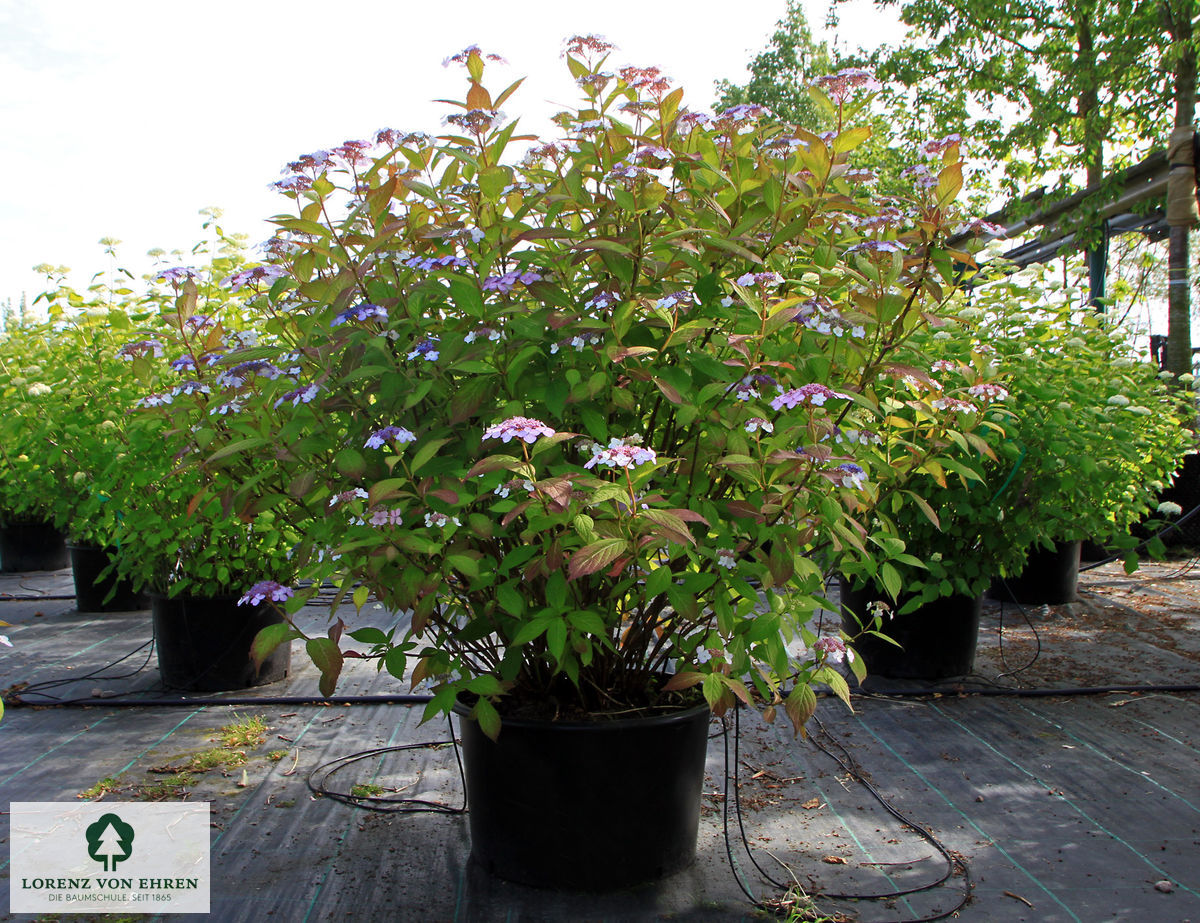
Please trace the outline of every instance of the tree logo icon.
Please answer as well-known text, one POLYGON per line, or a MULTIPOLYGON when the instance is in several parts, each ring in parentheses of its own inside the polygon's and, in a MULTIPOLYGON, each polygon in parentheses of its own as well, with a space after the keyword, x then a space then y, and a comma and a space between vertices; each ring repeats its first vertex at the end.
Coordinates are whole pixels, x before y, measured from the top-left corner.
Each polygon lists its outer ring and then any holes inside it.
POLYGON ((86 828, 85 834, 88 845, 88 853, 91 858, 103 863, 105 872, 113 872, 117 863, 128 859, 132 853, 132 847, 135 835, 133 828, 114 813, 106 813, 86 828))

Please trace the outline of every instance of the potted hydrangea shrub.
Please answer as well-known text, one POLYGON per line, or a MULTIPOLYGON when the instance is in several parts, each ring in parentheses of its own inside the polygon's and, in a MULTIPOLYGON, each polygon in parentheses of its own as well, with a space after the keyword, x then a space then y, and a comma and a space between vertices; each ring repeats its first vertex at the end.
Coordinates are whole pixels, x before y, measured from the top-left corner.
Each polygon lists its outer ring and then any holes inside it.
POLYGON ((63 522, 55 517, 55 504, 67 487, 67 473, 57 462, 55 446, 55 421, 62 418, 55 410, 63 400, 57 385, 63 370, 56 353, 53 333, 46 320, 30 316, 8 318, 0 342, 0 397, 5 411, 0 416, 0 571, 58 570, 69 565, 63 522))
MULTIPOLYGON (((1089 540, 1125 553, 1127 569, 1136 568, 1135 540, 1129 535, 1129 527, 1153 511, 1158 485, 1171 480, 1195 439, 1188 428, 1190 395, 1169 387, 1166 377, 1135 348, 1132 331, 1117 319, 1088 308, 1047 284, 1044 271, 994 282, 981 287, 971 306, 961 312, 979 339, 993 346, 993 362, 1018 384, 1006 406, 1019 421, 1019 443, 1024 454, 1007 505, 1013 515, 1027 515, 1036 522, 1039 534, 1023 571, 1007 573, 993 588, 993 596, 1031 603, 1058 604, 1075 600, 1081 541, 1089 540)), ((1161 553, 1161 545, 1151 542, 1150 553, 1161 553)))
POLYGON ((40 408, 50 431, 44 445, 52 465, 63 473, 51 503, 51 515, 65 530, 75 586, 77 608, 83 611, 110 612, 148 608, 148 600, 127 581, 117 579, 113 559, 120 553, 114 544, 120 512, 105 477, 121 468, 113 463, 128 450, 123 426, 138 394, 137 383, 128 375, 128 363, 118 356, 133 326, 146 320, 122 281, 97 280, 83 293, 70 288, 62 271, 44 266, 50 287, 35 300, 35 305, 44 304, 50 321, 46 329, 55 357, 55 380, 47 383, 54 397, 40 408))
MULTIPOLYGON (((473 47, 452 58, 467 69, 468 91, 439 138, 390 130, 297 159, 277 186, 296 204, 272 244, 278 277, 247 305, 261 314, 262 342, 225 359, 281 371, 226 383, 219 399, 234 405, 213 455, 244 478, 230 498, 233 510, 273 510, 302 536, 294 559, 311 582, 281 607, 292 612, 329 579, 361 610, 369 595, 411 619, 392 631, 337 621, 325 636, 306 637, 293 625, 264 630, 255 645, 259 655, 301 636, 330 693, 348 655, 373 657, 395 677, 434 688, 426 717, 453 710, 462 715, 475 859, 505 878, 576 888, 620 887, 675 870, 693 857, 708 716, 744 702, 803 729, 821 684, 847 699, 847 683, 837 668, 850 637, 817 633, 811 620, 823 605, 824 565, 835 552, 876 566, 905 552, 899 542, 872 543, 866 525, 879 498, 941 453, 912 442, 881 460, 842 426, 882 432, 895 424, 878 388, 901 374, 892 356, 949 296, 958 255, 942 248, 962 178, 956 145, 945 145, 904 208, 876 200, 851 154, 869 133, 853 122, 874 85, 866 73, 842 72, 817 87, 838 127, 826 137, 770 122, 756 106, 739 106, 711 117, 690 110, 656 68, 605 69, 610 45, 587 35, 568 42, 566 60, 585 97, 578 109, 557 115, 561 138, 525 139, 500 111, 517 87, 490 91, 482 78, 490 56, 473 47), (621 773, 599 767, 639 721, 666 743, 624 747, 621 773), (501 780, 518 777, 552 804, 535 811, 515 803, 501 780)), ((946 418, 930 426, 939 446, 952 445, 946 418)))
POLYGON ((249 652, 257 632, 281 621, 267 594, 252 591, 257 582, 288 580, 295 572, 289 557, 296 535, 269 510, 233 510, 219 449, 228 408, 219 396, 223 383, 247 373, 245 368, 223 362, 228 353, 256 341, 258 333, 242 321, 241 307, 263 270, 246 262, 235 242, 222 237, 222 247, 194 266, 166 267, 156 272, 138 300, 147 313, 145 326, 128 330, 117 354, 138 394, 123 423, 124 451, 115 454, 95 478, 118 513, 113 541, 123 549, 116 562, 117 573, 150 596, 160 673, 168 687, 211 691, 266 684, 287 676, 291 649, 285 644, 257 663, 249 652))
POLYGON ((1153 497, 1153 484, 1176 468, 1190 438, 1182 425, 1182 403, 1132 351, 1128 332, 1112 321, 1070 303, 1045 299, 1037 287, 1017 279, 1001 279, 979 287, 943 327, 919 333, 909 344, 934 360, 922 377, 908 381, 910 395, 892 400, 899 415, 915 420, 937 414, 977 419, 978 429, 959 440, 949 456, 925 468, 877 519, 881 529, 903 541, 912 559, 889 573, 890 585, 851 562, 843 568, 843 600, 851 628, 867 620, 874 604, 883 602, 897 614, 883 625, 888 641, 872 635, 858 644, 871 672, 894 677, 934 680, 964 675, 971 670, 983 595, 994 583, 1023 573, 1031 549, 1095 535, 1114 540, 1145 512, 1153 497))

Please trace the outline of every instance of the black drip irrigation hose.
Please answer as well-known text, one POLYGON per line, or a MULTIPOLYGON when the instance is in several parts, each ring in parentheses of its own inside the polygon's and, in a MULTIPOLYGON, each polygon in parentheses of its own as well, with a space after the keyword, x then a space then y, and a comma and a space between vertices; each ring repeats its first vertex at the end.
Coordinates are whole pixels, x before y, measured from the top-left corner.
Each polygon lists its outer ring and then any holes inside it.
POLYGON ((998 686, 989 687, 938 686, 899 689, 859 688, 853 692, 866 697, 885 698, 906 698, 966 696, 1021 697, 1067 697, 1127 693, 1183 693, 1200 692, 1200 684, 1191 683, 1173 684, 1152 684, 1136 683, 1098 686, 1052 688, 1048 687, 1027 688, 998 686))
POLYGON ((799 886, 798 879, 789 867, 780 862, 793 878, 791 884, 774 878, 757 861, 746 834, 740 798, 740 707, 734 709, 734 746, 733 769, 735 813, 743 849, 760 875, 774 887, 784 892, 784 898, 762 900, 756 897, 744 881, 733 855, 729 833, 729 749, 727 720, 722 719, 724 743, 725 779, 723 806, 723 828, 727 857, 740 889, 756 907, 771 913, 787 915, 789 919, 804 919, 793 915, 802 910, 816 911, 814 902, 821 899, 846 902, 889 901, 902 897, 930 891, 944 884, 957 874, 963 878, 963 892, 956 904, 948 910, 918 918, 892 921, 887 923, 931 923, 954 916, 971 900, 973 887, 968 866, 961 858, 955 855, 933 834, 909 819, 890 803, 884 795, 865 778, 844 746, 830 735, 818 719, 813 719, 824 736, 845 754, 844 760, 810 735, 812 744, 840 765, 844 771, 864 788, 889 814, 932 846, 946 861, 946 870, 935 880, 923 885, 877 893, 843 893, 821 892, 809 893, 799 886), (797 900, 786 897, 797 891, 800 895, 797 900))
POLYGON ((204 696, 169 698, 143 698, 139 699, 94 697, 44 703, 27 701, 22 697, 27 690, 20 690, 5 698, 5 706, 43 708, 66 707, 189 707, 230 705, 239 706, 274 705, 301 706, 344 706, 378 704, 394 704, 409 705, 426 704, 433 698, 429 695, 413 694, 342 695, 327 698, 317 695, 251 696, 230 696, 226 697, 204 696))
POLYGON ((446 740, 391 746, 361 751, 343 756, 319 765, 310 771, 306 780, 308 787, 315 795, 328 798, 350 806, 381 813, 432 813, 462 815, 467 813, 467 789, 461 753, 451 719, 446 715, 450 736, 446 740), (334 774, 359 761, 392 753, 423 749, 435 749, 453 745, 463 794, 461 807, 454 807, 443 803, 420 798, 398 798, 369 794, 336 791, 327 787, 334 774))

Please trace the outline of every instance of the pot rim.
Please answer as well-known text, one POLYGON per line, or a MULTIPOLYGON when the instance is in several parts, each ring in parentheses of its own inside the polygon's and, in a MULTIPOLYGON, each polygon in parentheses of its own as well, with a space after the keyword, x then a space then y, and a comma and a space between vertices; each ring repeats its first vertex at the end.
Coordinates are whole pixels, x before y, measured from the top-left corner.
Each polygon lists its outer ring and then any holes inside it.
MULTIPOLYGON (((567 719, 561 720, 501 716, 501 728, 545 729, 549 728, 578 731, 598 731, 626 729, 632 727, 652 727, 686 722, 702 714, 712 714, 707 701, 699 704, 688 706, 659 706, 668 710, 662 713, 605 718, 602 713, 596 715, 594 720, 567 719)), ((462 719, 469 720, 470 708, 457 697, 451 710, 462 719)))

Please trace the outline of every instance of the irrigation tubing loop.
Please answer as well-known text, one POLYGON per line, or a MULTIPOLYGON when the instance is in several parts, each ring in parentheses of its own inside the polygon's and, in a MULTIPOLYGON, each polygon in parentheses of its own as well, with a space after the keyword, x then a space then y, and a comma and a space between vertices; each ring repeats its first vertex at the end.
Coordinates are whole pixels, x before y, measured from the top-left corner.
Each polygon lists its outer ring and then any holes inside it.
POLYGON ((723 806, 723 830, 727 857, 739 887, 755 906, 773 913, 790 913, 794 908, 785 899, 765 900, 757 898, 746 882, 733 854, 729 829, 730 779, 734 788, 732 800, 742 847, 753 866, 766 881, 786 894, 797 888, 811 908, 817 900, 852 902, 863 901, 887 901, 906 896, 930 891, 946 883, 957 873, 963 877, 963 894, 951 909, 922 917, 891 921, 886 923, 930 923, 956 915, 971 899, 973 886, 968 865, 940 842, 937 837, 908 818, 892 805, 882 793, 867 780, 846 748, 828 733, 818 718, 813 718, 821 734, 844 753, 843 759, 812 736, 808 737, 814 746, 832 759, 861 786, 893 817, 935 848, 946 862, 946 869, 936 880, 920 886, 877 893, 858 893, 808 892, 799 886, 798 879, 790 867, 776 859, 794 877, 791 883, 782 881, 769 874, 756 859, 745 829, 740 796, 740 706, 734 708, 733 768, 730 772, 728 719, 722 718, 725 772, 723 806))
POLYGON ((451 718, 446 715, 450 734, 446 740, 391 746, 360 751, 343 756, 319 765, 310 771, 306 779, 309 789, 315 794, 355 807, 376 812, 409 814, 416 813, 436 813, 458 815, 467 813, 467 788, 459 743, 455 735, 451 718), (443 803, 420 798, 399 798, 369 794, 356 794, 352 789, 347 793, 331 789, 327 785, 335 774, 360 761, 389 754, 420 749, 434 749, 453 746, 463 795, 461 807, 454 807, 443 803))

